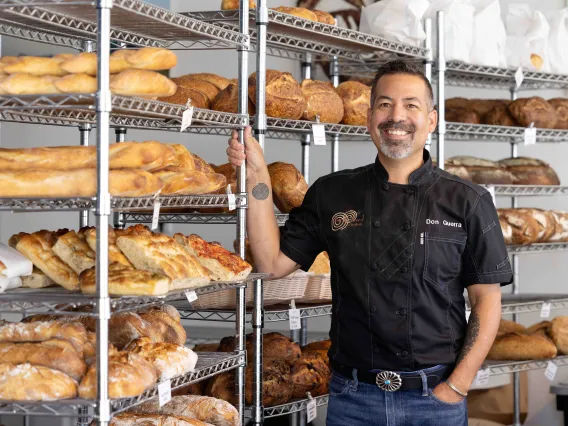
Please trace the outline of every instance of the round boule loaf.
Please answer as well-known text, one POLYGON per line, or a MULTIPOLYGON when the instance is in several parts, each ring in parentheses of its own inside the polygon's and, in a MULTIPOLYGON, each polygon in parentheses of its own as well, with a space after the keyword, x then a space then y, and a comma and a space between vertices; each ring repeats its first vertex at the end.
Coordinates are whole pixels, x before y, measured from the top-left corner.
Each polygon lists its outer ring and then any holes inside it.
MULTIPOLYGON (((300 86, 290 73, 284 73, 274 70, 266 70, 266 85, 265 90, 266 96, 265 107, 267 116, 271 117, 297 120, 301 118, 306 106, 306 101, 304 97, 300 86)), ((249 85, 249 98, 256 107, 256 89, 257 81, 256 72, 250 75, 248 83, 249 85)))
POLYGON ((483 124, 491 125, 506 126, 518 126, 518 124, 509 112, 505 105, 496 105, 485 115, 483 120, 483 124))
MULTIPOLYGON (((234 84, 230 83, 227 87, 219 92, 216 97, 212 100, 211 105, 211 109, 217 111, 231 113, 238 113, 238 105, 239 101, 238 92, 238 86, 234 84)), ((248 103, 248 114, 252 115, 256 114, 254 105, 249 98, 248 103)))
POLYGON ((268 165, 268 169, 271 180, 274 203, 281 213, 289 213, 292 208, 301 206, 303 200, 308 188, 308 186, 301 173, 294 165, 282 162, 275 162, 268 165))
POLYGON ((341 98, 330 83, 307 79, 302 82, 301 86, 302 92, 306 100, 306 108, 303 114, 302 118, 311 121, 315 121, 319 115, 319 120, 323 123, 331 123, 335 124, 340 123, 343 118, 344 112, 343 102, 341 98))
POLYGON ((272 8, 272 10, 283 13, 295 16, 301 18, 313 21, 318 22, 318 18, 316 14, 312 11, 305 8, 293 7, 279 6, 281 7, 272 8))
POLYGON ((371 88, 362 83, 355 81, 348 81, 340 84, 336 89, 337 92, 343 101, 344 107, 344 116, 342 122, 345 124, 350 125, 365 126, 367 122, 368 111, 370 107, 371 99, 371 88))
POLYGON ((532 97, 530 98, 524 98, 515 100, 508 106, 508 110, 516 121, 523 127, 528 127, 532 124, 538 128, 555 128, 557 120, 555 108, 543 98, 539 97, 532 97))
POLYGON ((555 109, 557 120, 555 128, 558 129, 568 129, 568 99, 560 98, 556 98, 552 99, 549 99, 548 102, 555 109))
POLYGON ((192 79, 187 79, 183 77, 179 77, 171 79, 180 87, 185 87, 183 88, 199 91, 207 97, 209 104, 216 97, 220 90, 213 84, 209 82, 204 80, 192 79))
POLYGON ((481 120, 479 115, 473 110, 468 108, 460 107, 454 107, 446 109, 446 121, 449 122, 465 123, 472 124, 480 124, 481 120))

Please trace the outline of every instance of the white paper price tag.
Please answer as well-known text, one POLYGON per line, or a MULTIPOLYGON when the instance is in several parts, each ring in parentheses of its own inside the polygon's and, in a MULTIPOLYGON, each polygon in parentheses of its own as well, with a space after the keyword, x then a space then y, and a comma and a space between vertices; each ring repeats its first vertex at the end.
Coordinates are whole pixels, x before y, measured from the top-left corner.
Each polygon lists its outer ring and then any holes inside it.
POLYGON ((541 309, 540 317, 543 318, 548 318, 550 317, 551 307, 551 303, 547 302, 544 302, 541 309))
POLYGON ((326 145, 325 126, 322 124, 313 124, 312 128, 314 140, 314 145, 319 145, 324 146, 326 145))
POLYGON ((309 423, 316 419, 317 415, 317 409, 316 400, 312 399, 310 399, 306 406, 307 416, 307 423, 309 423))
POLYGON ((180 132, 182 132, 188 128, 192 124, 192 120, 194 107, 192 106, 182 112, 182 121, 181 125, 180 132))
POLYGON ((151 230, 154 230, 158 228, 161 202, 156 200, 153 205, 153 215, 152 219, 151 230))
POLYGON ((487 189, 492 198, 492 200, 495 206, 496 206, 496 202, 495 187, 490 185, 490 186, 487 187, 487 189))
POLYGON ((159 406, 161 407, 166 404, 171 400, 171 382, 170 380, 166 380, 158 385, 159 402, 159 406))
POLYGON ((490 374, 490 370, 488 367, 487 369, 483 369, 478 371, 476 378, 476 385, 481 386, 486 385, 489 381, 490 374))
POLYGON ((187 292, 186 293, 186 297, 189 303, 191 303, 197 300, 198 298, 198 297, 195 291, 189 291, 187 292))
POLYGON ((525 129, 524 138, 524 144, 527 145, 532 145, 536 144, 536 130, 538 130, 534 127, 529 127, 525 129))
POLYGON ((229 184, 226 189, 228 198, 228 207, 230 211, 235 210, 236 208, 236 198, 235 194, 232 193, 231 189, 231 185, 229 184))
POLYGON ((295 308, 293 308, 289 310, 289 316, 290 330, 296 330, 301 329, 301 317, 300 310, 295 308))
POLYGON ((471 314, 471 312, 472 311, 468 310, 466 312, 466 322, 468 322, 471 314))
POLYGON ((547 367, 545 371, 545 376, 548 380, 553 381, 556 375, 558 368, 558 367, 553 361, 549 361, 547 367))
POLYGON ((521 85, 523 81, 524 77, 522 67, 519 67, 516 72, 515 75, 516 88, 518 89, 521 85))

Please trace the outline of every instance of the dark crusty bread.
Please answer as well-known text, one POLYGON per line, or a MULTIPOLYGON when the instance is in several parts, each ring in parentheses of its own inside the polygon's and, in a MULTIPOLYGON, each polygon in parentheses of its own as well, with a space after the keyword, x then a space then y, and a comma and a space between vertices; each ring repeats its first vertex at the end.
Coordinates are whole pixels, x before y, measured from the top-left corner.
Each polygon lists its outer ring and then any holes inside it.
POLYGON ((548 102, 555 109, 557 120, 555 128, 558 129, 568 129, 568 99, 560 98, 556 98, 552 99, 549 99, 548 102))
POLYGON ((491 125, 508 126, 518 126, 518 124, 512 116, 505 105, 497 105, 490 110, 484 117, 483 124, 491 125))
POLYGON ((468 108, 460 107, 454 107, 446 109, 446 120, 449 122, 465 123, 474 124, 480 124, 481 122, 479 115, 474 111, 468 108))
POLYGON ((529 127, 533 122, 535 128, 555 128, 557 120, 555 108, 549 103, 541 97, 532 97, 530 98, 523 98, 515 100, 508 106, 508 110, 516 121, 523 127, 529 127))

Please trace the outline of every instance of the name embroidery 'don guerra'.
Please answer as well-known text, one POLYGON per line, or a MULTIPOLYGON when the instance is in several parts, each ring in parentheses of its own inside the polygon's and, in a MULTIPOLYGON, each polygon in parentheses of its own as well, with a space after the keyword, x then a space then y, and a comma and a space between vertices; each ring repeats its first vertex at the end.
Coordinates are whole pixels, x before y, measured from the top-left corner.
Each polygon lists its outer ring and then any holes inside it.
MULTIPOLYGON (((451 227, 462 228, 462 224, 458 222, 451 222, 444 220, 442 221, 442 225, 451 227)), ((440 221, 438 220, 430 219, 426 219, 426 224, 429 225, 431 224, 436 225, 440 225, 440 221)))

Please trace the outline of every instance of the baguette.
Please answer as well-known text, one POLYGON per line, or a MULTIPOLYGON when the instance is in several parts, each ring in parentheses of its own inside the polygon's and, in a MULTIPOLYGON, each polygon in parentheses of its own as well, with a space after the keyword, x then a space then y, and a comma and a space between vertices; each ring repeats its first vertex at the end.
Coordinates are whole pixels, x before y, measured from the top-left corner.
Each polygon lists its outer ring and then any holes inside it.
POLYGON ((84 73, 80 73, 78 74, 73 74, 67 75, 58 79, 54 81, 54 85, 59 92, 64 93, 91 94, 96 92, 98 87, 97 84, 97 79, 88 75, 84 73))
POLYGON ((77 273, 52 251, 55 243, 55 236, 49 231, 42 230, 34 233, 23 236, 16 245, 16 249, 32 262, 38 268, 57 284, 71 291, 78 290, 79 286, 77 273))
POLYGON ((129 69, 111 77, 110 82, 110 88, 111 92, 118 95, 133 96, 156 97, 164 97, 173 96, 176 92, 177 86, 173 81, 163 75, 153 71, 129 69))
POLYGON ((34 366, 28 363, 17 365, 6 363, 0 364, 0 400, 25 401, 51 401, 72 398, 77 396, 77 384, 73 379, 62 372, 41 366, 34 366))
POLYGON ((152 342, 150 338, 144 337, 133 341, 124 350, 140 355, 153 365, 157 372, 158 376, 158 381, 168 380, 194 370, 197 362, 197 355, 191 350, 183 346, 171 343, 157 342, 152 342))
POLYGON ((52 58, 29 56, 24 56, 14 63, 6 65, 3 68, 4 73, 10 74, 21 73, 25 73, 36 76, 63 76, 68 73, 60 67, 65 58, 65 57, 52 58))
POLYGON ((171 401, 160 408, 158 401, 154 400, 144 403, 133 408, 132 413, 149 414, 153 413, 163 415, 169 415, 193 418, 218 426, 239 426, 239 415, 237 410, 230 403, 216 398, 205 396, 176 396, 172 397, 171 401))
POLYGON ((221 188, 226 184, 226 180, 224 176, 220 174, 208 174, 197 171, 178 172, 165 170, 154 173, 154 175, 161 179, 164 183, 164 187, 162 191, 163 195, 195 195, 210 194, 215 192, 221 188))
POLYGON ((95 252, 90 248, 86 242, 80 239, 75 231, 71 231, 57 239, 57 242, 52 246, 53 253, 66 263, 78 274, 95 266, 95 252))
POLYGON ((169 416, 154 414, 144 414, 122 413, 113 417, 109 425, 110 426, 212 426, 208 424, 195 419, 185 417, 169 416))
POLYGON ((82 348, 87 340, 87 332, 83 324, 76 322, 48 321, 50 322, 14 323, 0 324, 0 342, 7 342, 17 343, 26 342, 42 342, 48 340, 57 338, 69 341, 80 356, 83 356, 82 348))
POLYGON ((62 339, 51 339, 43 342, 35 343, 4 343, 0 342, 0 363, 22 364, 29 363, 35 366, 41 366, 50 368, 66 374, 78 382, 86 372, 86 365, 82 358, 76 351, 73 346, 69 341, 62 339))
POLYGON ((48 75, 40 76, 35 76, 31 74, 23 73, 17 73, 9 76, 1 81, 0 86, 0 90, 5 93, 12 95, 49 94, 56 94, 61 93, 55 85, 55 81, 59 78, 57 77, 48 75))
MULTIPOLYGON (((163 275, 145 271, 132 269, 119 263, 111 263, 109 266, 108 280, 109 294, 114 295, 164 295, 168 293, 170 279, 163 275)), ((96 294, 96 277, 95 266, 85 270, 79 275, 80 288, 83 293, 92 294, 96 294)))
MULTIPOLYGON (((156 384, 157 376, 155 368, 141 356, 133 353, 124 352, 120 352, 109 357, 108 366, 109 398, 114 399, 137 396, 156 384)), ((96 365, 91 365, 80 384, 78 389, 78 393, 81 398, 91 399, 95 399, 97 395, 96 365)))
POLYGON ((154 47, 146 47, 136 50, 130 51, 130 53, 125 55, 125 59, 130 66, 135 69, 152 70, 156 71, 163 70, 169 70, 177 65, 177 57, 173 51, 164 48, 154 47))

